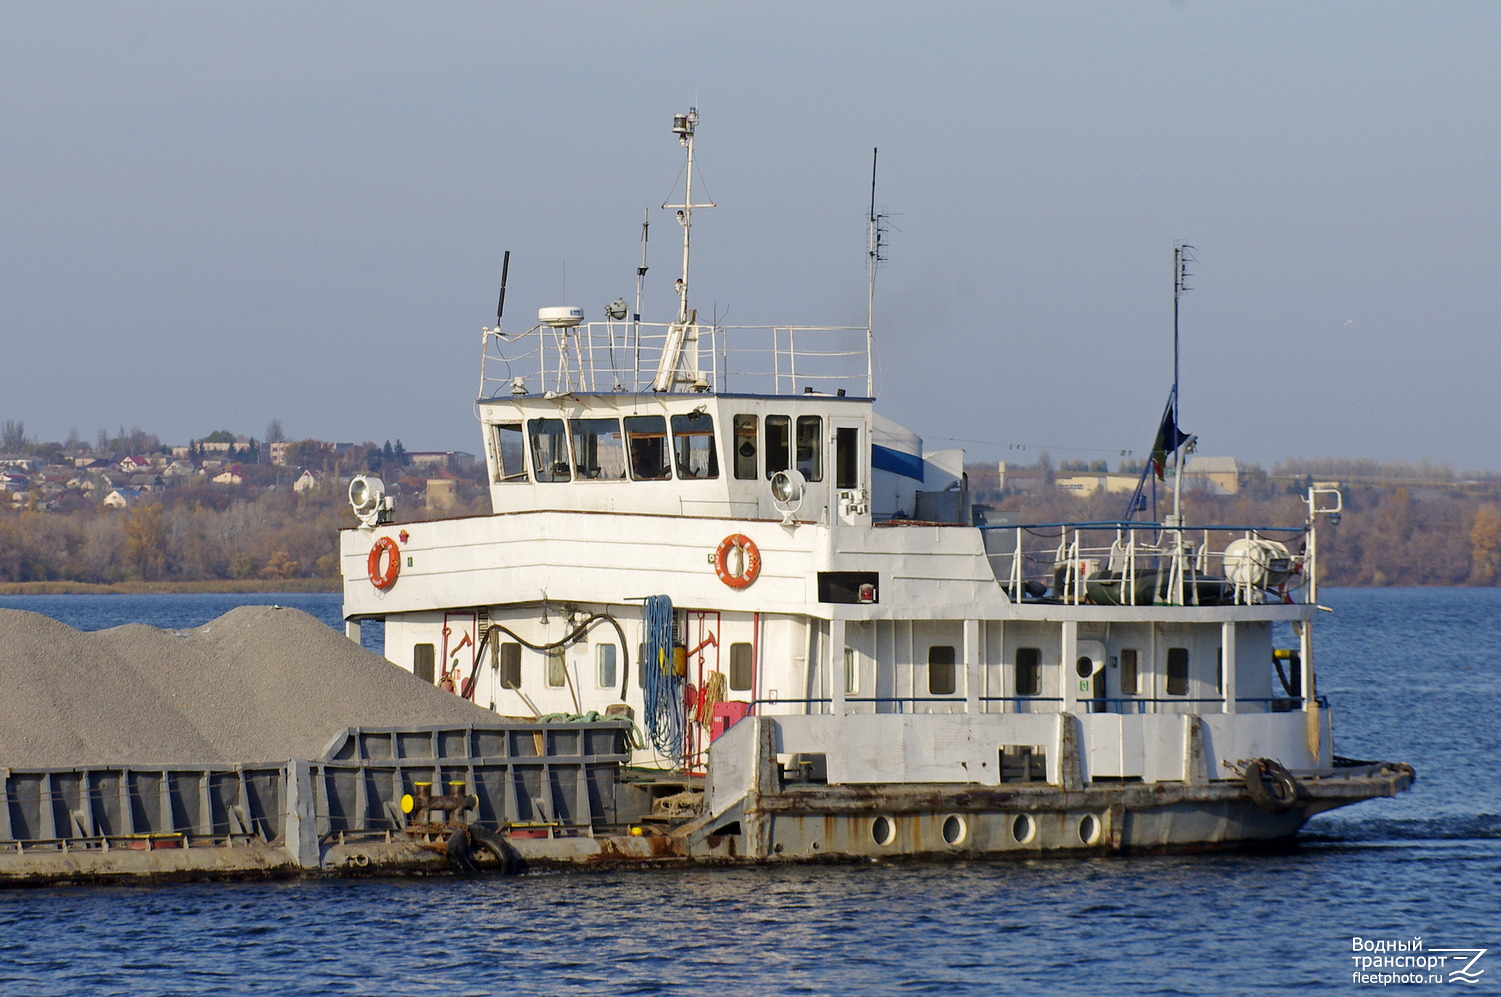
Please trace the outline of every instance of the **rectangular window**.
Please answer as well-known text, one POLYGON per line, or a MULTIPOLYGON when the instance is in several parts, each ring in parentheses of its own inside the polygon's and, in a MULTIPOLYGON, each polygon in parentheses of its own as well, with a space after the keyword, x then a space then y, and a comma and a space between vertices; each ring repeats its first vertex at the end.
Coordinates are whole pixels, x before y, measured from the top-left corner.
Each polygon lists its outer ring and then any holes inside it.
POLYGON ((532 455, 534 478, 540 482, 571 481, 564 423, 562 419, 533 419, 528 421, 532 455))
POLYGON ((421 643, 415 645, 413 649, 413 673, 419 678, 432 684, 435 680, 435 645, 431 643, 421 643))
POLYGON ((696 412, 674 415, 672 421, 674 452, 677 468, 677 474, 680 479, 705 479, 718 477, 717 451, 715 444, 713 418, 707 412, 696 412))
POLYGON ((632 480, 663 480, 671 477, 667 446, 666 423, 662 416, 628 416, 623 420, 629 454, 632 480))
POLYGON ((808 482, 822 481, 823 448, 822 418, 818 416, 800 416, 797 421, 797 468, 808 482))
POLYGON ((1189 689, 1189 649, 1182 647, 1170 647, 1167 652, 1166 691, 1168 695, 1187 696, 1189 689))
POLYGON ((730 644, 730 666, 728 680, 729 688, 733 691, 750 691, 753 684, 753 665, 752 644, 744 642, 730 644))
POLYGON ((1224 694, 1224 677, 1223 648, 1216 648, 1216 691, 1220 694, 1224 694))
POLYGON ((859 487, 859 453, 858 449, 859 429, 855 427, 841 427, 836 430, 836 448, 835 461, 836 487, 840 489, 854 489, 859 487))
POLYGON ((618 421, 610 418, 570 419, 576 475, 581 480, 622 480, 626 477, 623 441, 618 421))
POLYGON ((791 420, 789 416, 770 415, 765 418, 765 444, 764 448, 765 460, 764 474, 769 480, 777 472, 791 467, 791 420))
POLYGON ((928 654, 928 692, 932 695, 952 695, 956 690, 956 658, 954 646, 940 645, 942 646, 930 646, 928 654))
POLYGON ((734 439, 733 472, 736 479, 745 480, 754 480, 757 476, 757 431, 758 417, 751 414, 738 414, 733 419, 734 439))
POLYGON ((617 649, 616 645, 610 644, 599 644, 596 650, 597 679, 599 687, 603 689, 612 689, 618 684, 617 649))
POLYGON ((566 665, 564 655, 564 648, 559 647, 550 649, 545 652, 546 666, 546 683, 549 688, 561 688, 567 683, 566 665))
POLYGON ((646 645, 642 642, 638 647, 637 665, 636 670, 638 687, 644 688, 646 679, 646 671, 648 667, 655 667, 655 662, 648 663, 646 656, 646 645))
POLYGON ((844 691, 846 695, 855 694, 858 690, 858 657, 856 651, 850 647, 845 647, 843 654, 844 676, 844 691))
POLYGON ((498 482, 516 482, 526 480, 524 461, 524 452, 525 446, 521 423, 513 422, 494 425, 493 430, 496 460, 494 480, 498 482))
POLYGON ((1139 695, 1140 684, 1139 671, 1139 654, 1137 649, 1122 649, 1119 656, 1119 683, 1121 695, 1139 695))
POLYGON ((499 679, 501 687, 505 689, 519 689, 521 685, 521 644, 514 642, 502 642, 499 646, 499 679))
POLYGON ((1039 648, 1031 647, 1021 647, 1016 650, 1015 679, 1016 696, 1040 696, 1042 691, 1041 662, 1041 652, 1039 648))

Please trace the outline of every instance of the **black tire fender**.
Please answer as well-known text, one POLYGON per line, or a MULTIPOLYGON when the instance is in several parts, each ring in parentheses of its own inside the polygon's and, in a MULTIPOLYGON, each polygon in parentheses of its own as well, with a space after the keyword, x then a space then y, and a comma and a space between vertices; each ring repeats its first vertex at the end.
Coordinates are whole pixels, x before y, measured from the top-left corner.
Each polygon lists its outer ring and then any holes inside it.
POLYGON ((1247 762, 1244 773, 1244 782, 1251 800, 1260 808, 1270 813, 1278 814, 1287 812, 1295 806, 1301 789, 1296 779, 1276 760, 1260 758, 1247 762))

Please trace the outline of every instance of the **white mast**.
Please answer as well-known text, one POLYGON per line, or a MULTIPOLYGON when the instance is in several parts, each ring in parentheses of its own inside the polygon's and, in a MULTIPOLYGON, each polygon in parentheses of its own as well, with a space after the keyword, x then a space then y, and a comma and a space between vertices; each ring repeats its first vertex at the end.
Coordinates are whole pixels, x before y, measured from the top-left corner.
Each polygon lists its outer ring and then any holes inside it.
POLYGON ((685 195, 682 204, 662 204, 663 209, 676 209, 676 216, 683 230, 682 272, 675 285, 680 301, 677 318, 669 329, 653 387, 654 391, 662 392, 671 390, 674 384, 685 383, 692 387, 700 382, 696 315, 688 307, 688 292, 690 257, 691 215, 694 208, 713 208, 713 203, 694 204, 692 197, 694 162, 694 138, 698 117, 695 106, 686 113, 674 115, 672 130, 686 151, 685 195))

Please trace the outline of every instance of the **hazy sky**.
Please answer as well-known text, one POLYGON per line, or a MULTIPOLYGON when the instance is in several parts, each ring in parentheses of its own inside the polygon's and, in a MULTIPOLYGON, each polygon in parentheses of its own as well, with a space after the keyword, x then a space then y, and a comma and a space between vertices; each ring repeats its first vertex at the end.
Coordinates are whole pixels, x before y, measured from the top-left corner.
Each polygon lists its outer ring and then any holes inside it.
MULTIPOLYGON (((513 251, 506 326, 518 332, 541 305, 582 304, 593 318, 616 296, 633 297, 641 212, 673 197, 682 154, 669 129, 672 114, 698 105, 700 175, 719 208, 695 216, 694 304, 739 323, 862 324, 865 317, 864 245, 871 148, 880 147, 880 204, 896 214, 877 302, 881 409, 940 449, 962 439, 973 458, 1095 458, 1148 450, 1171 378, 1172 244, 1198 247, 1194 291, 1183 299, 1182 427, 1201 436, 1201 451, 1271 464, 1287 457, 1349 456, 1501 470, 1498 327, 1501 310, 1501 57, 1501 3, 1121 3, 36 3, 0 1, 0 413, 45 440, 137 425, 175 443, 221 428, 258 437, 278 417, 289 435, 476 452, 479 329, 492 321, 502 251, 513 251)), ((645 318, 671 318, 675 227, 656 209, 645 318)))

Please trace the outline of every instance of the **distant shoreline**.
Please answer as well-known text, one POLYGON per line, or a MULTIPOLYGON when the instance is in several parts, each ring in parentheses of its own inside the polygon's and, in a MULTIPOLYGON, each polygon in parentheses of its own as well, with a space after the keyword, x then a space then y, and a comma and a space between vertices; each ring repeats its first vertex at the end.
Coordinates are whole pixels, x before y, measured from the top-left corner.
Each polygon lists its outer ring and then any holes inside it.
POLYGON ((337 593, 343 588, 340 579, 302 579, 277 580, 259 579, 227 579, 196 581, 133 581, 105 584, 64 581, 44 581, 0 583, 0 595, 139 594, 266 593, 337 593))

